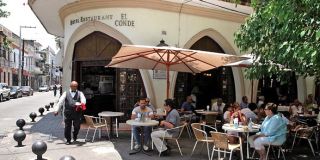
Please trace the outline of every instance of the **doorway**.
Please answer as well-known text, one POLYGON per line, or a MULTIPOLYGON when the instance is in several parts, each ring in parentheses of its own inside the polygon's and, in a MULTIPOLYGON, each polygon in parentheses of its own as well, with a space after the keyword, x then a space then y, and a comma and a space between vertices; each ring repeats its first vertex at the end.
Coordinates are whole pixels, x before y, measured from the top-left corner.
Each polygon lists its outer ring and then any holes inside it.
MULTIPOLYGON (((235 89, 233 75, 231 67, 220 67, 208 71, 197 74, 185 73, 178 73, 175 89, 175 97, 180 106, 185 100, 188 95, 194 94, 196 97, 196 108, 205 108, 206 105, 211 105, 212 99, 222 98, 225 103, 230 103, 235 101, 235 89)), ((224 51, 218 43, 208 36, 204 36, 192 45, 190 49, 208 51, 213 52, 224 53, 224 51)))
POLYGON ((135 98, 144 95, 145 97, 145 90, 139 70, 133 69, 126 69, 106 68, 105 66, 110 63, 112 58, 119 50, 122 44, 117 40, 99 31, 95 31, 76 42, 73 56, 72 79, 78 81, 79 85, 79 90, 83 91, 87 99, 87 109, 85 114, 97 116, 100 111, 118 111, 126 113, 132 110, 135 100, 135 98), (123 73, 125 72, 126 78, 135 77, 133 82, 126 81, 127 83, 120 82, 120 77, 123 73), (119 87, 127 88, 129 89, 119 89, 119 87))

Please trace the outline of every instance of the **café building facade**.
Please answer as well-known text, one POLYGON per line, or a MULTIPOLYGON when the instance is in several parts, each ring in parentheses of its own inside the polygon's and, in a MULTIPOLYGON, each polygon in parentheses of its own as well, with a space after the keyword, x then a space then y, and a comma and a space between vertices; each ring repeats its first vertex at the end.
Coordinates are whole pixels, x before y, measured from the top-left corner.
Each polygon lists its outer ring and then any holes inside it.
MULTIPOLYGON (((166 78, 164 72, 148 70, 104 68, 123 44, 145 45, 156 46, 162 38, 168 45, 182 48, 221 52, 227 54, 238 55, 245 54, 240 52, 234 43, 234 34, 252 11, 250 7, 217 0, 200 1, 196 0, 189 1, 173 0, 53 0, 29 0, 29 5, 40 21, 49 33, 63 38, 62 58, 63 62, 63 78, 62 82, 63 88, 67 89, 71 80, 77 80, 80 84, 80 90, 91 90, 94 94, 89 96, 89 102, 93 109, 93 114, 101 110, 108 110, 130 112, 138 96, 146 96, 151 98, 151 102, 157 107, 162 107, 163 101, 166 97, 166 78)), ((170 95, 180 102, 184 100, 186 96, 192 93, 197 95, 198 107, 203 108, 210 103, 212 99, 220 97, 229 102, 236 101, 241 102, 242 96, 255 97, 252 101, 256 101, 256 97, 260 94, 258 80, 252 81, 245 79, 244 69, 239 67, 221 67, 204 73, 194 75, 185 73, 170 72, 170 95)), ((293 84, 296 97, 303 101, 308 93, 314 93, 313 79, 306 79, 298 78, 293 84)))

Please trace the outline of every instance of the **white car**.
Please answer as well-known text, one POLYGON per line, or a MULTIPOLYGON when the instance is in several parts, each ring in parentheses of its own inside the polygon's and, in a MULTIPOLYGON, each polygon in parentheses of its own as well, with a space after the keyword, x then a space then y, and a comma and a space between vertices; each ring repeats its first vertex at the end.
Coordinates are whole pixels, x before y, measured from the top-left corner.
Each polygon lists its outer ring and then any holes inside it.
POLYGON ((10 89, 6 83, 0 83, 0 100, 1 102, 5 100, 4 99, 10 100, 10 89))
POLYGON ((48 92, 49 90, 49 86, 47 85, 43 85, 39 87, 39 92, 43 92, 41 91, 48 92))

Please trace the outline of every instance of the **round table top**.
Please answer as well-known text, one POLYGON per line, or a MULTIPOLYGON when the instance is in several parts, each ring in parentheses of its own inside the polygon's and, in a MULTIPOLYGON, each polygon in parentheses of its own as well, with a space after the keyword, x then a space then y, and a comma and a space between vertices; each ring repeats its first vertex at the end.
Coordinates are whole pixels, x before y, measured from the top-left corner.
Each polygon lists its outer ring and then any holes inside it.
POLYGON ((309 114, 298 114, 299 117, 311 118, 315 118, 319 115, 317 114, 313 114, 315 115, 309 114))
POLYGON ((98 113, 98 116, 103 117, 115 117, 122 116, 125 114, 122 112, 116 112, 108 111, 105 111, 98 113))
POLYGON ((244 129, 248 127, 247 126, 239 125, 239 127, 237 128, 234 127, 233 124, 232 124, 227 123, 223 125, 222 128, 223 130, 227 131, 242 132, 259 132, 260 125, 253 125, 253 128, 251 129, 244 129))
POLYGON ((154 120, 149 120, 142 122, 143 121, 131 120, 127 120, 126 123, 130 125, 139 126, 156 126, 160 123, 158 121, 154 120))
POLYGON ((218 115, 219 113, 215 111, 199 111, 196 113, 200 114, 205 115, 218 115))

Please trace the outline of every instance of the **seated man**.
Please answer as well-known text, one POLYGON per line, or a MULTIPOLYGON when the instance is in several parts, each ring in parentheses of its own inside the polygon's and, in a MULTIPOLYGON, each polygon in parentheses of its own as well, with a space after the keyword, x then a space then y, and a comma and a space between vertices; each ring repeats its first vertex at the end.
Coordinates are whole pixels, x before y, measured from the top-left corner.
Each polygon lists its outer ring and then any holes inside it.
MULTIPOLYGON (((167 113, 166 120, 161 121, 159 125, 161 126, 159 127, 163 127, 166 129, 168 129, 176 127, 180 125, 180 117, 178 112, 175 108, 174 110, 174 103, 172 99, 166 99, 165 102, 164 107, 167 113)), ((164 130, 156 130, 158 131, 154 131, 151 133, 151 137, 158 151, 161 152, 165 156, 169 154, 170 150, 166 144, 166 143, 162 141, 163 136, 170 137, 175 137, 179 135, 179 130, 173 130, 169 132, 167 132, 164 130), (162 151, 161 148, 162 143, 164 143, 162 147, 162 151)))
POLYGON ((257 118, 258 118, 255 112, 259 112, 257 110, 257 105, 254 103, 250 103, 248 106, 248 108, 241 109, 241 114, 242 112, 245 116, 248 122, 249 122, 250 118, 253 122, 256 122, 257 118))
MULTIPOLYGON (((132 112, 131 119, 134 119, 144 117, 142 116, 143 114, 145 118, 153 118, 153 110, 148 107, 146 107, 146 99, 144 98, 140 98, 139 102, 139 106, 134 108, 132 112)), ((133 134, 135 142, 136 142, 134 149, 139 149, 141 146, 141 138, 139 133, 140 127, 141 126, 133 126, 132 129, 133 134)), ((146 150, 148 150, 148 145, 147 145, 150 139, 150 135, 152 128, 153 127, 143 127, 144 139, 143 149, 146 150)))
POLYGON ((225 103, 223 103, 223 101, 220 97, 219 99, 218 97, 217 102, 213 103, 212 106, 212 111, 218 112, 219 114, 223 114, 224 106, 225 108, 225 103))
POLYGON ((186 101, 182 104, 180 112, 186 114, 191 114, 193 112, 194 108, 192 105, 192 101, 193 103, 192 98, 191 96, 187 96, 186 101))
POLYGON ((146 100, 146 106, 150 108, 150 110, 151 108, 153 112, 156 113, 156 109, 155 108, 150 102, 150 98, 147 97, 146 100))
POLYGON ((268 103, 265 108, 264 110, 267 116, 264 120, 260 128, 261 132, 260 132, 255 135, 249 137, 249 140, 250 146, 255 148, 259 154, 260 158, 260 160, 265 160, 266 158, 266 153, 264 145, 270 145, 268 144, 277 145, 281 145, 285 142, 286 138, 287 125, 286 123, 281 116, 281 115, 277 114, 277 106, 274 105, 276 104, 268 103))
POLYGON ((213 103, 211 109, 213 111, 218 112, 218 114, 217 119, 219 120, 223 120, 223 116, 224 112, 222 111, 224 111, 225 103, 224 104, 222 98, 218 98, 217 101, 218 102, 213 103))

